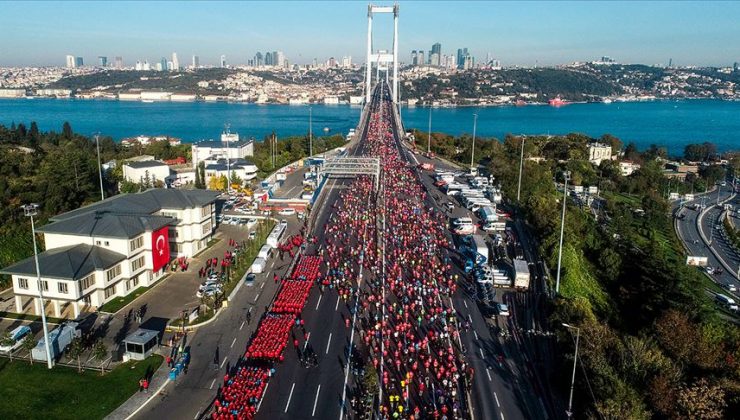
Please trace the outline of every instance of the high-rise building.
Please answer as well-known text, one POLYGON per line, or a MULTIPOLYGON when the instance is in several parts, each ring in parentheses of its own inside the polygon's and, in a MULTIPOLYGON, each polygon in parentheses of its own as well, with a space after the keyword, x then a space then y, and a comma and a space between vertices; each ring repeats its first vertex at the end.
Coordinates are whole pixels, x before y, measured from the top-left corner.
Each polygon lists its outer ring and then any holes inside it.
POLYGON ((418 57, 417 52, 416 50, 412 50, 411 55, 411 62, 410 60, 411 65, 415 65, 414 66, 418 64, 418 57))
POLYGON ((123 60, 121 56, 116 56, 114 59, 114 65, 116 69, 122 69, 123 67, 123 60))
POLYGON ((166 67, 163 67, 163 66, 162 62, 157 62, 156 65, 155 69, 158 71, 165 71, 166 69, 166 67))
POLYGON ((473 57, 469 54, 466 54, 464 58, 463 67, 461 67, 465 70, 472 69, 474 66, 474 61, 473 57))
POLYGON ((173 52, 172 55, 172 70, 175 71, 179 71, 180 68, 178 58, 176 52, 173 52))
POLYGON ((457 60, 456 60, 458 68, 460 69, 464 68, 465 61, 465 57, 469 54, 467 48, 462 48, 457 50, 457 60))
POLYGON ((273 56, 271 52, 266 52, 264 62, 265 66, 272 66, 273 64, 273 56))
POLYGON ((284 67, 285 65, 285 57, 282 51, 277 51, 273 52, 273 59, 274 63, 273 64, 278 67, 284 67))
POLYGON ((263 56, 261 52, 257 52, 254 59, 255 66, 260 67, 264 64, 263 61, 263 56))
POLYGON ((436 43, 432 45, 431 53, 430 55, 435 53, 439 56, 441 56, 441 45, 440 43, 436 43))
POLYGON ((352 57, 350 56, 343 56, 341 66, 344 68, 350 68, 352 65, 352 57))
POLYGON ((226 57, 225 55, 221 55, 220 60, 220 66, 221 68, 225 68, 227 64, 226 63, 226 57))
POLYGON ((100 67, 107 67, 108 65, 108 58, 105 56, 98 56, 98 63, 100 67))
POLYGON ((168 62, 166 58, 165 57, 161 57, 160 61, 156 67, 157 70, 161 71, 165 71, 169 70, 168 66, 168 62))
POLYGON ((425 59, 425 54, 423 50, 419 50, 417 56, 417 65, 422 66, 426 64, 425 59))
POLYGON ((78 57, 75 58, 75 67, 80 67, 84 66, 84 63, 83 58, 78 56, 78 57))
POLYGON ((439 54, 440 53, 433 52, 430 56, 430 65, 435 66, 440 66, 441 62, 441 58, 439 54))
POLYGON ((76 67, 76 63, 75 56, 71 55, 67 55, 66 58, 66 67, 69 68, 74 68, 76 67))
POLYGON ((195 69, 196 69, 200 67, 199 62, 199 56, 195 55, 193 55, 192 58, 192 68, 195 69))

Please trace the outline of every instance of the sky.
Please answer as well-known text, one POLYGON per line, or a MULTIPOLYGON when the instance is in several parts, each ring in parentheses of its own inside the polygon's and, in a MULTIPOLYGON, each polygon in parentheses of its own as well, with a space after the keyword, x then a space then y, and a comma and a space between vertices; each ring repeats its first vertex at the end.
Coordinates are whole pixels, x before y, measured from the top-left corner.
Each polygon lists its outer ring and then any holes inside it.
MULTIPOLYGON (((18 66, 65 65, 65 55, 82 56, 87 64, 93 64, 98 56, 122 56, 127 66, 143 59, 153 63, 176 52, 181 64, 189 64, 192 55, 199 55, 201 64, 217 64, 221 55, 226 55, 228 64, 244 64, 258 52, 282 50, 290 62, 302 64, 350 55, 355 63, 364 62, 367 31, 367 2, 338 1, 204 2, 73 2, 4 2, 0 3, 0 66, 18 66)), ((520 2, 478 1, 400 1, 399 28, 399 54, 402 61, 409 62, 411 50, 430 50, 433 43, 441 42, 443 54, 455 54, 458 48, 465 47, 480 61, 489 53, 506 65, 549 65, 595 60, 605 55, 623 63, 666 64, 672 57, 674 65, 701 65, 726 66, 740 60, 740 2, 640 1, 593 2, 581 1, 520 2)), ((374 20, 374 48, 392 50, 392 15, 378 15, 374 20)), ((392 4, 378 1, 377 5, 392 4)))

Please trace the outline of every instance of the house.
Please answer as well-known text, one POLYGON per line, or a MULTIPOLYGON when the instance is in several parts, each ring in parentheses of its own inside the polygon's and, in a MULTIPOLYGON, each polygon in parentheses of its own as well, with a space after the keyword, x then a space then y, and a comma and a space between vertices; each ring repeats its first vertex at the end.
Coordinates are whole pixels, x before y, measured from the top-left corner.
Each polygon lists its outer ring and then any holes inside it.
POLYGON ((640 169, 641 165, 638 164, 631 161, 620 161, 619 164, 620 172, 622 176, 628 176, 640 169))
POLYGON ((602 160, 610 160, 612 157, 612 150, 611 146, 601 143, 595 142, 588 145, 588 153, 589 157, 588 159, 593 165, 599 166, 602 160))
MULTIPOLYGON (((41 288, 46 300, 52 307, 52 315, 56 317, 69 316, 78 317, 81 311, 91 311, 119 296, 126 296, 139 286, 149 286, 164 276, 171 259, 183 256, 190 257, 206 247, 215 230, 215 204, 217 193, 203 190, 150 189, 142 193, 118 195, 78 209, 52 217, 49 223, 36 230, 44 235, 46 250, 38 254, 41 288)), ((36 267, 33 256, 5 268, 0 273, 11 275, 17 313, 23 313, 26 306, 32 303, 37 315, 41 313, 36 267)))
POLYGON ((233 159, 250 157, 254 155, 254 142, 250 140, 246 141, 240 140, 238 133, 225 133, 221 134, 221 141, 205 140, 193 144, 191 150, 193 167, 197 168, 200 162, 215 156, 216 159, 223 158, 227 158, 233 159))
POLYGON ((157 160, 147 160, 145 161, 130 161, 123 164, 123 176, 126 181, 142 184, 144 184, 147 179, 150 185, 154 185, 154 183, 158 181, 163 182, 170 176, 170 167, 164 162, 157 160))

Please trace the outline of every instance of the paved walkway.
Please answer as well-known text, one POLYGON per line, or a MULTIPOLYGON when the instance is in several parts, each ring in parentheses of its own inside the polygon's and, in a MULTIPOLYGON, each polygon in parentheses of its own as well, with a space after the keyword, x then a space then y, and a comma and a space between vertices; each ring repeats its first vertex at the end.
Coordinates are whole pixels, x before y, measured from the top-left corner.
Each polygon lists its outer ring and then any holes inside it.
MULTIPOLYGON (((104 418, 107 420, 125 420, 133 415, 151 399, 155 397, 165 386, 169 380, 169 375, 170 369, 164 361, 154 373, 151 378, 148 392, 138 392, 132 396, 114 411, 104 418)), ((169 353, 169 347, 161 347, 160 353, 169 353)), ((166 358, 166 354, 162 356, 166 358)))

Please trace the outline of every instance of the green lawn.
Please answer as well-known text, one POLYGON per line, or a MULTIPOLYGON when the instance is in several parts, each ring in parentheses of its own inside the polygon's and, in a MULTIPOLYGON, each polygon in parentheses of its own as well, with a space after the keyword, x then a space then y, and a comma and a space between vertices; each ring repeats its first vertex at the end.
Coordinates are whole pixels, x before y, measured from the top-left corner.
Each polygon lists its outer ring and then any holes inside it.
MULTIPOLYGON (((115 313, 127 305, 150 289, 154 285, 147 287, 142 286, 136 289, 131 293, 123 297, 117 297, 101 306, 98 310, 101 312, 115 313)), ((163 278, 158 280, 158 282, 164 280, 164 276, 163 278)))
POLYGON ((0 358, 0 419, 101 419, 111 412, 138 390, 138 382, 148 370, 152 373, 159 367, 163 360, 162 356, 154 355, 144 361, 125 363, 103 376, 99 372, 89 371, 78 373, 76 369, 59 366, 49 371, 44 362, 31 365, 26 361, 16 360, 12 362, 5 358, 0 358))

